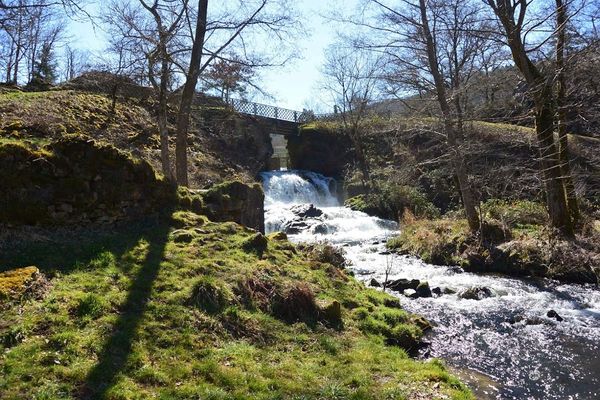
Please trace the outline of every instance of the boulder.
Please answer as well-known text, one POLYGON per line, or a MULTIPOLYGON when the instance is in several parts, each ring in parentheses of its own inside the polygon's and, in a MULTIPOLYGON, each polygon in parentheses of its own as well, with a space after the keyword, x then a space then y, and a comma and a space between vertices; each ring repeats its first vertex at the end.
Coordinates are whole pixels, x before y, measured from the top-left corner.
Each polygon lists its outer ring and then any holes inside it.
POLYGON ((341 308, 341 304, 335 300, 330 303, 321 307, 321 318, 331 323, 338 324, 342 321, 341 308))
POLYGON ((373 277, 370 281, 369 285, 373 287, 377 287, 377 288, 381 287, 381 284, 374 278, 373 277))
POLYGON ((405 279, 397 279, 387 284, 387 288, 394 291, 402 292, 407 289, 411 289, 416 290, 420 282, 420 281, 415 279, 411 280, 405 279))
POLYGON ((295 206, 290 209, 296 216, 303 219, 310 218, 315 218, 319 217, 323 215, 323 211, 317 208, 312 204, 302 204, 295 206))
POLYGON ((238 181, 230 181, 215 186, 202 194, 206 209, 207 215, 211 220, 219 222, 232 221, 257 230, 264 233, 264 193, 260 184, 247 185, 238 181))
POLYGON ((277 241, 284 241, 288 240, 287 234, 284 232, 276 232, 269 235, 269 239, 277 241))
POLYGON ((432 297, 432 293, 429 286, 428 282, 424 281, 419 283, 419 284, 415 290, 417 297, 432 297))
POLYGON ((268 243, 268 239, 262 233, 258 232, 248 238, 244 242, 242 246, 245 251, 250 252, 255 252, 261 254, 267 249, 268 243))
POLYGON ((431 289, 432 294, 438 297, 442 295, 442 291, 441 288, 437 287, 433 287, 435 288, 431 289))
POLYGON ((457 295, 461 298, 466 299, 476 300, 480 300, 495 296, 492 290, 486 287, 472 287, 462 291, 457 295))

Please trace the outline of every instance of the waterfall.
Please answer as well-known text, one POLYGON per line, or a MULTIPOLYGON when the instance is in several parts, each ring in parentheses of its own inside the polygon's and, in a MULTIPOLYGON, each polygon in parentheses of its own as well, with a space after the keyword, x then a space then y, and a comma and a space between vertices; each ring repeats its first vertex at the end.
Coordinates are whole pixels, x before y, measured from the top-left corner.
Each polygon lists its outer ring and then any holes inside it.
POLYGON ((381 219, 341 206, 337 194, 337 182, 332 178, 311 171, 270 171, 261 173, 265 195, 265 226, 267 232, 283 231, 291 235, 293 240, 300 241, 326 240, 332 242, 352 242, 366 238, 372 238, 385 237, 398 227, 394 222, 381 219))

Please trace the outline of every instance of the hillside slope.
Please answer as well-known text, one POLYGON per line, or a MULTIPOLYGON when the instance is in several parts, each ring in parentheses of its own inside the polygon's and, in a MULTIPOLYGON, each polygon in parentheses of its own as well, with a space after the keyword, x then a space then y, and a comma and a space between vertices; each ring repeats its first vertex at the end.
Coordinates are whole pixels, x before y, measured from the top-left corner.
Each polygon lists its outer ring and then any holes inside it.
MULTIPOLYGON (((111 97, 105 94, 75 90, 55 90, 43 92, 26 92, 4 89, 0 94, 0 140, 9 138, 37 143, 46 143, 68 134, 84 134, 130 152, 150 162, 156 170, 160 170, 160 153, 158 130, 152 115, 155 106, 151 98, 119 97, 113 110, 111 97)), ((190 178, 192 187, 203 187, 229 179, 252 181, 268 160, 272 151, 268 134, 254 119, 237 115, 226 109, 199 109, 194 113, 189 140, 190 178)), ((169 122, 171 131, 174 135, 175 115, 171 114, 169 122)), ((174 137, 170 145, 174 155, 174 137)))
MULTIPOLYGON (((198 398, 209 399, 469 399, 472 395, 436 361, 420 362, 407 357, 407 350, 413 350, 427 323, 399 309, 398 299, 364 287, 331 260, 328 249, 300 249, 278 235, 267 238, 235 223, 213 223, 196 214, 180 211, 156 220, 91 234, 62 231, 35 243, 16 243, 0 254, 0 269, 35 264, 39 269, 20 291, 5 291, 0 312, 0 396, 4 399, 62 399, 85 398, 127 399, 157 398, 180 399, 198 398)), ((0 292, 11 277, 0 273, 0 292)))

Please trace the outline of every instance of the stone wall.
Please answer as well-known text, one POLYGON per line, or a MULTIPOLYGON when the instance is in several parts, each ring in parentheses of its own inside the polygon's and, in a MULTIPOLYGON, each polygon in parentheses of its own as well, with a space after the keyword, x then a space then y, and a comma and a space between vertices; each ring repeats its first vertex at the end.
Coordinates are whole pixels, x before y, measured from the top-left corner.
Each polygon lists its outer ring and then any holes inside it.
POLYGON ((213 221, 233 221, 257 230, 264 233, 264 194, 260 184, 247 185, 238 181, 232 181, 220 184, 202 193, 206 215, 213 221))
POLYGON ((24 143, 5 143, 0 145, 0 167, 2 171, 0 197, 0 223, 18 225, 38 225, 100 222, 109 223, 122 219, 137 217, 157 210, 174 202, 177 196, 175 189, 155 176, 153 168, 145 161, 137 160, 109 145, 103 145, 83 136, 69 136, 40 148, 24 143))

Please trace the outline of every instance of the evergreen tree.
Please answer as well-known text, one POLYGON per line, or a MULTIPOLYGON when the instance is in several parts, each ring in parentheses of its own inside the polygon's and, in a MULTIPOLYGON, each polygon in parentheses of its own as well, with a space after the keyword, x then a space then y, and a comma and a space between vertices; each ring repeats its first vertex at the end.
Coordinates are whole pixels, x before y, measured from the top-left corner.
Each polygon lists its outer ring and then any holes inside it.
POLYGON ((56 79, 56 71, 57 67, 54 54, 51 43, 45 42, 43 44, 36 61, 30 85, 49 85, 54 83, 56 79))

